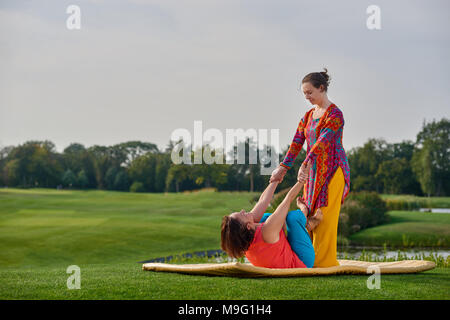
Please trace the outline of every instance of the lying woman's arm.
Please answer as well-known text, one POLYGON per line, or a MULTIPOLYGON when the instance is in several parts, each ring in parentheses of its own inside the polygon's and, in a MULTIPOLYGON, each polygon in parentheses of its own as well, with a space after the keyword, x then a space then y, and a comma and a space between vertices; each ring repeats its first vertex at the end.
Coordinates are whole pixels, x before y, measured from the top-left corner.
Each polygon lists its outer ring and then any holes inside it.
MULTIPOLYGON (((276 243, 279 239, 279 233, 283 226, 285 222, 287 214, 289 210, 291 202, 293 201, 301 190, 304 185, 306 178, 302 178, 291 188, 281 203, 277 208, 273 214, 268 217, 262 228, 262 236, 263 240, 267 243, 276 243)), ((299 171, 304 172, 308 172, 311 166, 309 164, 306 168, 303 163, 299 171)))
POLYGON ((251 211, 253 214, 254 218, 254 222, 257 223, 260 221, 263 215, 266 211, 273 197, 275 191, 279 183, 279 181, 274 181, 269 184, 261 195, 258 201, 254 207, 251 211))

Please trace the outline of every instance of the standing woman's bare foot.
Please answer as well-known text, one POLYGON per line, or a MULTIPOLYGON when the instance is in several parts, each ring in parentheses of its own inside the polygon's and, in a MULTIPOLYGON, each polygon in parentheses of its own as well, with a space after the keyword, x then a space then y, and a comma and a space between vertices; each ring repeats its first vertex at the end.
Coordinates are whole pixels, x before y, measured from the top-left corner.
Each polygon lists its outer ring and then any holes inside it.
POLYGON ((315 213, 314 215, 310 216, 307 220, 306 229, 310 232, 312 231, 319 225, 323 218, 323 214, 321 208, 318 208, 315 213))

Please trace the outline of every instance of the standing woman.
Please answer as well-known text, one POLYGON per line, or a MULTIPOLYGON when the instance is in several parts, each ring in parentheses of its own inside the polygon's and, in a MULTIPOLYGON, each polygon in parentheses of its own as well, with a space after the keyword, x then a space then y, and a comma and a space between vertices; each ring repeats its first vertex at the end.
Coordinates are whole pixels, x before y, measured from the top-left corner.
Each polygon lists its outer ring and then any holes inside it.
POLYGON ((344 120, 342 111, 327 98, 327 91, 330 78, 325 68, 325 72, 316 72, 306 75, 302 81, 302 90, 306 98, 313 104, 313 108, 306 112, 299 124, 289 149, 279 166, 272 174, 271 180, 282 180, 286 173, 292 166, 306 139, 307 142, 307 155, 303 162, 305 165, 312 164, 308 179, 304 186, 303 195, 303 200, 309 208, 309 212, 307 228, 311 231, 315 256, 314 267, 327 267, 339 265, 336 257, 337 243, 337 231, 340 208, 350 189, 350 171, 348 161, 342 142, 344 120))

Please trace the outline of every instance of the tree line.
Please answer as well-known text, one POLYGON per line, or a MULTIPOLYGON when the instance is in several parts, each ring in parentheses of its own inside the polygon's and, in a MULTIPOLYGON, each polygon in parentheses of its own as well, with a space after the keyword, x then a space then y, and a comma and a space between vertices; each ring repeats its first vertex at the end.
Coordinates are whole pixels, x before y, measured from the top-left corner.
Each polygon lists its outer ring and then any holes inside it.
MULTIPOLYGON (((203 188, 215 188, 221 191, 262 191, 267 185, 269 176, 260 174, 260 169, 263 164, 259 156, 262 151, 270 152, 270 148, 259 150, 252 140, 248 139, 233 146, 235 153, 240 144, 244 144, 246 158, 243 164, 236 162, 227 165, 223 154, 223 164, 173 164, 171 154, 177 143, 170 141, 164 150, 159 150, 155 144, 141 141, 131 141, 110 146, 93 146, 88 148, 78 143, 72 143, 59 154, 54 145, 51 141, 28 141, 18 146, 7 146, 0 149, 0 186, 23 188, 57 188, 94 189, 139 192, 178 192, 203 188), (249 163, 248 158, 252 151, 257 153, 256 164, 249 163)), ((383 139, 371 138, 361 147, 356 147, 346 151, 351 171, 351 191, 366 190, 389 194, 412 194, 422 196, 450 196, 450 184, 449 152, 450 144, 450 121, 444 118, 439 121, 424 122, 421 131, 417 134, 416 141, 403 141, 399 143, 388 143, 383 139)), ((289 171, 279 188, 286 188, 295 183, 298 169, 307 153, 302 149, 293 168, 289 171)), ((288 149, 287 145, 279 156, 281 162, 288 149)))

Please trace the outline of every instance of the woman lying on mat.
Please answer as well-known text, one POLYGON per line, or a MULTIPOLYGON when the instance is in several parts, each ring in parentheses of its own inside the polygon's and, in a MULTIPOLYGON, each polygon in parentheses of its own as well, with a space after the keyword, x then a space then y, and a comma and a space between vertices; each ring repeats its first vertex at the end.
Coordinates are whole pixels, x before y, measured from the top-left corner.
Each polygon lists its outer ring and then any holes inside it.
POLYGON ((261 195, 259 201, 250 212, 240 211, 223 217, 221 228, 221 247, 230 257, 239 258, 245 255, 250 262, 255 266, 270 268, 311 268, 314 264, 315 255, 311 239, 306 228, 306 217, 309 210, 300 197, 297 198, 297 205, 301 210, 288 211, 291 203, 306 183, 311 165, 306 166, 302 165, 298 174, 298 181, 289 191, 273 214, 265 213, 280 180, 273 180, 261 195), (284 232, 287 231, 287 238, 284 232))

